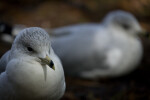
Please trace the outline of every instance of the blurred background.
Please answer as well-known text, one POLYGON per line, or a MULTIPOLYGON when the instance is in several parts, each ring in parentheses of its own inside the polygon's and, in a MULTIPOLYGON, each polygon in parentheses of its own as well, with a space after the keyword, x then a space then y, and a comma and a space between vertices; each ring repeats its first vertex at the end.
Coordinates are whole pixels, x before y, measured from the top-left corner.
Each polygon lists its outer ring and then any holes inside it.
MULTIPOLYGON (((11 25, 20 24, 24 25, 28 27, 35 26, 46 28, 55 28, 68 25, 81 23, 94 22, 99 23, 108 12, 119 9, 127 11, 133 14, 138 20, 144 29, 150 31, 150 0, 0 0, 0 22, 4 22, 11 25)), ((66 77, 67 87, 66 92, 62 100, 150 100, 150 65, 150 53, 149 55, 150 47, 150 40, 141 37, 142 42, 144 49, 144 55, 141 63, 135 71, 128 75, 122 77, 114 78, 103 78, 95 81, 79 79, 67 76, 66 77)), ((6 43, 0 40, 0 57, 11 47, 11 43, 6 43)))

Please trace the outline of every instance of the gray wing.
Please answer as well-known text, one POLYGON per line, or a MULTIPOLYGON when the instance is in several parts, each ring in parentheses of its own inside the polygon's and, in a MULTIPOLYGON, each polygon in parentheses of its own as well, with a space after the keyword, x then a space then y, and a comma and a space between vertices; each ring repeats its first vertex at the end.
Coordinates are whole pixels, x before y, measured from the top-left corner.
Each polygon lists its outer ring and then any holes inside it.
POLYGON ((68 30, 69 33, 70 31, 70 35, 52 38, 53 42, 52 41, 52 46, 57 55, 59 56, 64 66, 63 66, 66 73, 70 74, 74 74, 79 75, 79 73, 86 70, 90 70, 96 67, 97 68, 98 66, 98 69, 100 64, 100 69, 105 70, 107 70, 109 66, 105 65, 106 54, 105 54, 107 51, 104 49, 108 47, 105 45, 109 44, 110 40, 107 35, 105 31, 102 30, 104 29, 100 29, 101 27, 95 24, 94 25, 88 24, 89 25, 85 25, 75 26, 70 28, 68 27, 64 28, 60 28, 58 29, 60 33, 68 30), (97 36, 97 31, 100 31, 100 38, 96 38, 98 41, 95 45, 95 37, 97 36), (99 48, 101 52, 102 51, 104 51, 106 52, 104 53, 99 53, 99 48), (99 45, 99 46, 96 45, 100 44, 99 45), (105 63, 102 63, 103 62, 105 63), (92 66, 94 67, 91 67, 92 66))
POLYGON ((0 74, 5 71, 9 57, 10 50, 8 51, 1 57, 0 62, 0 74))
POLYGON ((63 27, 50 30, 48 30, 48 32, 51 36, 58 37, 67 36, 73 34, 80 34, 81 32, 79 31, 84 31, 88 29, 88 30, 91 29, 93 30, 93 28, 97 28, 99 24, 91 23, 85 24, 87 23, 83 24, 80 24, 68 26, 63 27))
POLYGON ((16 98, 13 93, 14 93, 14 89, 13 91, 14 88, 12 88, 12 85, 10 85, 8 78, 5 72, 5 71, 7 64, 7 63, 9 59, 9 55, 10 51, 8 51, 1 57, 0 62, 0 100, 17 100, 14 98, 16 98))

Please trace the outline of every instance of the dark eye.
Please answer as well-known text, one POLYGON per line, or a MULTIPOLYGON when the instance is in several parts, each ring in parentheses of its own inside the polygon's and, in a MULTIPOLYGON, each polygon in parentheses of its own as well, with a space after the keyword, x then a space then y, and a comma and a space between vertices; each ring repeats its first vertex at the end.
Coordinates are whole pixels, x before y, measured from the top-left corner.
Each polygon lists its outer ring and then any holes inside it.
POLYGON ((27 47, 28 52, 29 51, 33 51, 33 49, 31 47, 27 47))
POLYGON ((124 24, 123 23, 122 27, 127 30, 130 29, 130 25, 124 24))

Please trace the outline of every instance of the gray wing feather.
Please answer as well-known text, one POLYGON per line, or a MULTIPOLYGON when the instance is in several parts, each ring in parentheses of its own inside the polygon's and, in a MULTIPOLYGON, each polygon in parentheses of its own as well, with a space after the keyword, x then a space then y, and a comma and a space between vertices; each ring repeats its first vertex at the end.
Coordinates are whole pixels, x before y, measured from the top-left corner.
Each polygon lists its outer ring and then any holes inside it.
POLYGON ((5 71, 9 57, 9 55, 10 51, 8 51, 1 57, 0 62, 0 74, 5 71))
POLYGON ((80 33, 80 31, 86 30, 92 28, 98 27, 98 24, 95 24, 92 23, 88 24, 80 24, 68 26, 63 27, 50 30, 48 33, 52 36, 57 37, 67 36, 76 33, 74 34, 80 33))
POLYGON ((94 25, 94 26, 90 24, 91 25, 84 25, 76 26, 69 28, 70 27, 55 29, 57 32, 57 29, 60 33, 61 35, 61 32, 66 32, 67 30, 71 34, 63 37, 58 37, 52 38, 53 42, 52 41, 52 46, 54 49, 54 50, 56 53, 60 58, 61 59, 64 66, 65 72, 69 74, 74 74, 79 75, 80 72, 87 70, 87 71, 92 69, 94 68, 90 66, 94 66, 95 68, 101 66, 99 67, 103 70, 107 70, 109 66, 106 65, 104 61, 106 60, 106 54, 104 53, 98 53, 101 51, 105 51, 106 52, 105 48, 107 48, 106 45, 112 40, 108 39, 108 34, 104 34, 107 33, 101 29, 100 30, 101 27, 97 25, 98 26, 94 25), (101 35, 99 39, 98 39, 100 44, 99 49, 95 48, 95 37, 97 33, 95 32, 100 31, 101 35), (97 66, 98 65, 100 66, 97 66), (80 67, 81 66, 83 67, 80 67))

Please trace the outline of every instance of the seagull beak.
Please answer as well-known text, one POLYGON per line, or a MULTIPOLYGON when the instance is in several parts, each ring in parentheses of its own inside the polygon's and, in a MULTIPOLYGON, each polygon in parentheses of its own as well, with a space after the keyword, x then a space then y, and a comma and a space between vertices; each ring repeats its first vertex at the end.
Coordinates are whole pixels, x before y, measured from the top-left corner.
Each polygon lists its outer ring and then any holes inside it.
POLYGON ((138 34, 143 37, 150 38, 150 32, 149 32, 145 30, 144 30, 138 34))
POLYGON ((39 58, 41 61, 43 65, 47 65, 54 70, 55 70, 55 67, 53 61, 47 56, 44 58, 39 58))

